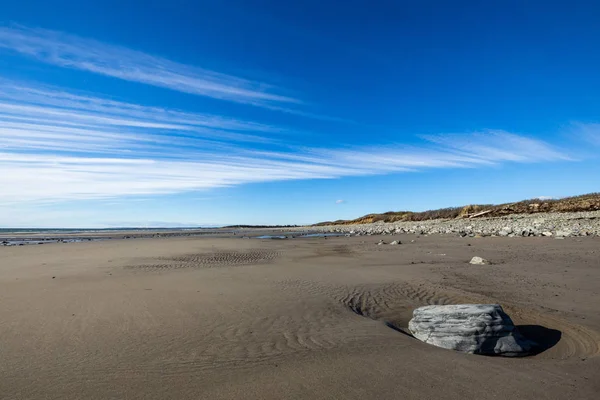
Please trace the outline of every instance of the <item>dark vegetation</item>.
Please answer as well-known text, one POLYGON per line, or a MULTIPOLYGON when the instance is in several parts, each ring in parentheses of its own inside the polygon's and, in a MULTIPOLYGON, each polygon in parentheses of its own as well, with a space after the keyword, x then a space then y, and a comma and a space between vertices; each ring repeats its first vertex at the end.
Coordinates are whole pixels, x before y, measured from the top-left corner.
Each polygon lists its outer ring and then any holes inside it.
POLYGON ((511 214, 529 214, 543 212, 568 212, 600 210, 600 193, 591 193, 583 195, 549 200, 533 199, 525 200, 513 203, 508 203, 497 205, 469 205, 461 207, 454 207, 418 212, 402 211, 377 214, 369 214, 353 220, 345 220, 329 221, 316 224, 314 226, 361 224, 379 222, 419 221, 439 219, 474 218, 480 213, 486 217, 494 217, 511 214))

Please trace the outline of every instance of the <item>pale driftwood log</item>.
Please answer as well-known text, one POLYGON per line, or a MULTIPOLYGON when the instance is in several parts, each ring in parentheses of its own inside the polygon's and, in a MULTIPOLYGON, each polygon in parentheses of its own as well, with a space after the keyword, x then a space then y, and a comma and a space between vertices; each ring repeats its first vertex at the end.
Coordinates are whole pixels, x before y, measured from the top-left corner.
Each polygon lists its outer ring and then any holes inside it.
POLYGON ((494 210, 485 210, 487 211, 482 211, 471 215, 467 218, 474 218, 485 215, 492 212, 494 210))

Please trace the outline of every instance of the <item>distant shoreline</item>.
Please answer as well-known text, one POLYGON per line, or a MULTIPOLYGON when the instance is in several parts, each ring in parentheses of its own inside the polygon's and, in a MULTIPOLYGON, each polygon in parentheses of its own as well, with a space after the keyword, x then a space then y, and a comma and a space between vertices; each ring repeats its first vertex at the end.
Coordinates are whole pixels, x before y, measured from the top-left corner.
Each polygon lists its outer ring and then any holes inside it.
POLYGON ((264 227, 254 226, 245 226, 237 228, 233 227, 211 228, 133 228, 111 229, 44 229, 16 230, 0 229, 0 246, 13 246, 58 243, 70 243, 113 240, 182 237, 210 236, 215 237, 247 237, 262 236, 266 233, 279 232, 286 229, 295 232, 302 228, 306 234, 315 231, 299 226, 268 226, 264 227))
POLYGON ((219 228, 124 228, 120 229, 40 229, 22 230, 0 229, 0 245, 9 246, 24 244, 68 243, 88 241, 111 240, 145 238, 194 236, 215 234, 232 232, 229 230, 223 230, 219 228))

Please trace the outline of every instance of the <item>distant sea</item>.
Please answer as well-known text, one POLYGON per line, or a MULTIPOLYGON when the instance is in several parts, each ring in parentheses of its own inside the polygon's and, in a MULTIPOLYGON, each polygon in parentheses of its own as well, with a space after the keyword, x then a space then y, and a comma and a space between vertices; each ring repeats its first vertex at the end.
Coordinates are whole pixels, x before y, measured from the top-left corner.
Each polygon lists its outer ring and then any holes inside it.
MULTIPOLYGON (((121 227, 123 228, 81 229, 55 228, 0 228, 0 246, 16 246, 53 243, 69 243, 89 241, 97 241, 115 239, 122 239, 177 236, 197 236, 211 234, 231 234, 236 235, 236 230, 245 228, 228 227, 218 228, 214 227, 156 228, 133 228, 121 227)), ((309 231, 282 232, 272 235, 253 235, 249 231, 237 238, 278 239, 311 238, 348 235, 343 233, 317 233, 309 231)))
POLYGON ((0 235, 11 233, 19 233, 21 234, 26 233, 37 234, 41 233, 56 234, 91 233, 115 232, 126 231, 180 231, 204 229, 215 229, 213 228, 191 227, 178 227, 170 228, 160 227, 162 228, 146 227, 142 228, 138 227, 133 228, 127 227, 123 227, 119 228, 79 228, 75 229, 71 228, 0 228, 0 235))
POLYGON ((178 232, 184 236, 186 231, 197 231, 201 229, 206 233, 215 229, 194 227, 178 228, 133 228, 123 227, 121 228, 84 229, 50 228, 0 228, 0 246, 7 246, 54 243, 60 242, 65 243, 104 240, 116 238, 149 237, 147 236, 161 235, 161 232, 169 232, 168 235, 178 232))

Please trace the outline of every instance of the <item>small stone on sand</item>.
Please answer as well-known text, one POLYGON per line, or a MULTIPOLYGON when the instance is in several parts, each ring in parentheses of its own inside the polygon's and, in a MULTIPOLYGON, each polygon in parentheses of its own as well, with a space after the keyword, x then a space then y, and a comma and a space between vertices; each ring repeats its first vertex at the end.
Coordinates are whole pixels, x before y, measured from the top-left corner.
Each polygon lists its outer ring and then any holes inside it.
POLYGON ((472 258, 469 263, 471 264, 478 265, 486 265, 491 263, 487 260, 477 256, 476 256, 472 258))

